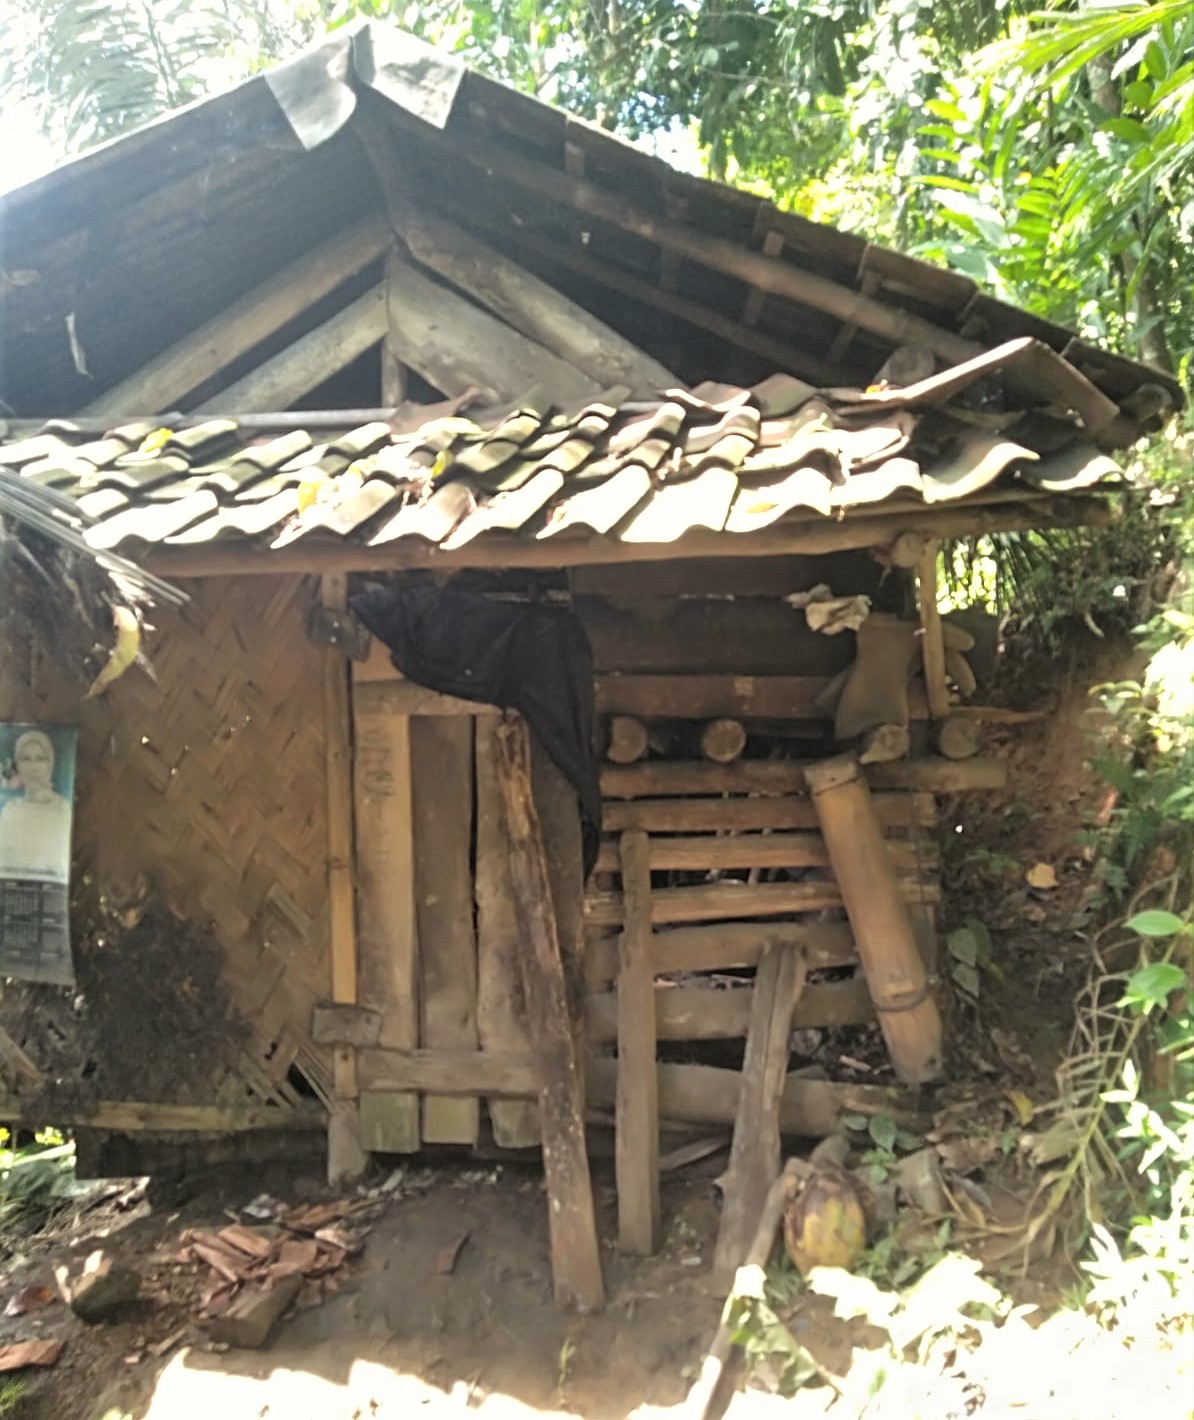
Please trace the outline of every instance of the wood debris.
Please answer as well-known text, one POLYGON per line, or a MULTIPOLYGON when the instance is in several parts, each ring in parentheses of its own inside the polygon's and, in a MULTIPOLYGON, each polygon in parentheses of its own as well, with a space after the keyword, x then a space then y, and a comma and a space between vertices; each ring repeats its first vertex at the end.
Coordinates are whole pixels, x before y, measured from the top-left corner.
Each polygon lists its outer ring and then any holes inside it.
POLYGON ((4 1315, 8 1317, 19 1317, 33 1311, 38 1311, 51 1304, 56 1300, 54 1292, 43 1285, 31 1284, 20 1289, 10 1298, 5 1308, 4 1315))
POLYGON ((199 1315, 212 1323, 213 1340, 237 1346, 264 1346, 280 1316, 301 1296, 302 1305, 318 1305, 326 1296, 339 1290, 340 1284, 332 1275, 363 1247, 364 1230, 345 1227, 343 1219, 360 1210, 359 1205, 336 1202, 288 1209, 279 1206, 270 1210, 275 1222, 260 1225, 232 1224, 215 1231, 195 1229, 182 1234, 179 1261, 203 1263, 210 1271, 199 1300, 199 1315))

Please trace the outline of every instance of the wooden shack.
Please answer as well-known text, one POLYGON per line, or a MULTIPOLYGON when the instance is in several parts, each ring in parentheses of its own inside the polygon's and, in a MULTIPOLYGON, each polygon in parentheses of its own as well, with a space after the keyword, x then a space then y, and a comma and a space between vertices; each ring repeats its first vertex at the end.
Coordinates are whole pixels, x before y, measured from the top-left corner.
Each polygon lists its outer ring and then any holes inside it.
MULTIPOLYGON (((9 985, 1 1009, 3 1116, 128 1134, 217 1137, 323 1129, 331 1121, 331 1169, 351 1174, 369 1155, 441 1145, 535 1147, 544 1106, 617 1121, 623 1244, 648 1251, 658 1226, 658 1142, 662 1125, 728 1127, 738 1118, 733 1169, 770 1114, 797 1135, 831 1131, 842 1109, 890 1108, 882 1090, 817 1077, 788 1037, 874 1022, 878 1003, 901 1077, 916 1083, 939 1071, 939 1038, 899 1041, 935 990, 935 922, 949 889, 934 836, 940 795, 999 788, 1003 767, 981 754, 988 718, 969 654, 974 632, 941 619, 936 603, 937 546, 995 531, 1070 526, 1112 518, 1119 475, 1111 457, 1181 402, 1167 377, 988 297, 972 281, 789 214, 752 195, 676 172, 630 145, 375 24, 73 162, 0 200, 0 468, 77 509, 77 528, 93 551, 131 557, 189 594, 181 610, 162 609, 144 631, 152 677, 135 666, 103 695, 83 701, 78 671, 17 604, 0 607, 0 722, 64 722, 80 726, 72 924, 78 990, 9 985), (595 752, 604 804, 596 860, 587 881, 576 791, 541 743, 531 745, 534 814, 524 842, 509 800, 518 727, 491 704, 403 677, 348 605, 362 589, 448 588, 508 605, 555 611, 582 627, 591 649, 595 752), (859 964, 878 901, 890 913, 881 932, 890 959, 859 964), (547 940, 527 917, 529 891, 552 907, 547 940), (883 936, 914 930, 913 965, 883 936)), ((574 1163, 548 1148, 553 1189, 574 1163)))

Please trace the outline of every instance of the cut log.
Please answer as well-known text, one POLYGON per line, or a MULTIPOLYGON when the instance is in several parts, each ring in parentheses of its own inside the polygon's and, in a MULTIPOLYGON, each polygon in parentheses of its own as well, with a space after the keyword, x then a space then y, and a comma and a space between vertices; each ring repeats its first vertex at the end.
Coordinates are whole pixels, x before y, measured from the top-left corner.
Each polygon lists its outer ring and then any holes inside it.
POLYGON ((746 732, 740 721, 727 718, 718 718, 703 726, 700 738, 701 755, 706 759, 718 763, 728 763, 740 758, 746 743, 746 732))
POLYGON ((602 393, 602 385, 441 284, 437 284, 408 262, 395 265, 388 287, 390 308, 389 341, 398 357, 446 395, 455 396, 474 388, 491 390, 499 402, 514 401, 536 387, 551 402, 563 404, 596 397, 602 393))
POLYGON ((389 239, 386 223, 376 216, 335 235, 190 334, 85 407, 84 414, 118 417, 162 413, 181 407, 187 395, 352 278, 383 253, 389 239))
POLYGON ((757 972, 729 1165, 723 1181, 723 1204, 713 1264, 714 1278, 724 1282, 732 1277, 745 1258, 769 1189, 780 1172, 780 1104, 787 1071, 793 1007, 803 988, 807 972, 805 960, 797 947, 772 947, 764 954, 757 972))
MULTIPOLYGON (((415 870, 420 976, 421 1043, 428 1048, 473 1049, 477 1047, 477 955, 474 927, 472 852, 474 791, 474 720, 462 717, 418 717, 411 722, 412 820, 416 827, 415 870)), ((427 1095, 423 1101, 423 1142, 476 1145, 479 1127, 479 1103, 474 1097, 427 1095)))
POLYGON ((575 367, 602 386, 626 385, 637 398, 647 398, 678 385, 678 379, 662 365, 548 284, 459 227, 427 211, 425 205, 418 209, 408 205, 405 211, 419 214, 400 219, 400 230, 413 258, 480 302, 511 327, 575 367))
POLYGON ((946 660, 940 612, 937 604, 938 588, 938 565, 939 545, 935 542, 929 542, 920 554, 917 565, 918 597, 923 638, 922 651, 926 686, 931 718, 941 720, 948 714, 950 701, 946 677, 946 660))
POLYGON ((647 728, 640 719, 624 715, 613 715, 609 721, 606 757, 611 763, 626 764, 636 762, 646 756, 650 744, 647 728))
POLYGON ((856 761, 848 756, 809 767, 808 774, 823 832, 870 989, 897 1076, 906 1084, 919 1085, 938 1078, 942 1067, 941 1023, 908 911, 889 860, 870 801, 869 789, 856 761))
POLYGON ((970 759, 977 755, 981 745, 982 731, 982 722, 979 718, 951 714, 933 726, 933 739, 938 752, 947 759, 954 760, 970 759))
POLYGON ((385 287, 381 283, 241 379, 195 407, 197 413, 232 413, 283 410, 291 408, 299 399, 381 340, 387 329, 385 287))
POLYGON ((660 1217, 658 1082, 656 1071, 656 997, 651 938, 651 885, 647 835, 633 828, 622 835, 620 847, 622 881, 626 904, 626 925, 620 939, 620 969, 617 982, 616 1034, 619 1063, 616 1114, 616 1166, 620 1247, 623 1251, 643 1256, 653 1255, 659 1247, 660 1217))
POLYGON ((604 1305, 604 1287, 584 1129, 584 1065, 576 1049, 577 1029, 570 1018, 565 972, 550 885, 546 851, 532 789, 529 731, 520 716, 504 718, 498 737, 498 775, 504 801, 515 900, 525 943, 520 959, 528 1015, 535 1023, 540 1045, 540 1115, 549 1203, 549 1223, 555 1293, 558 1304, 586 1311, 598 1310, 604 1305))
MULTIPOLYGON (((478 960, 478 1038, 484 1054, 531 1052, 532 1042, 520 978, 519 955, 521 940, 510 877, 510 862, 497 769, 497 719, 479 716, 476 722, 476 858, 474 874, 478 960)), ((540 1142, 537 1102, 533 1099, 509 1099, 495 1092, 486 1100, 495 1142, 502 1148, 531 1148, 540 1142)), ((534 1084, 525 1094, 535 1095, 534 1084)))

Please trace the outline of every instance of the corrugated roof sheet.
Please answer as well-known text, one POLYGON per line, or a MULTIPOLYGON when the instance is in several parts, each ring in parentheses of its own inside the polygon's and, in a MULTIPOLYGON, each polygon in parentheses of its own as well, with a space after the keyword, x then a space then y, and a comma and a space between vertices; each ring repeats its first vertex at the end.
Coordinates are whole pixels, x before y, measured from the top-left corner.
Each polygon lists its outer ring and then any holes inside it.
MULTIPOLYGON (((602 535, 625 543, 666 546, 696 528, 734 535, 761 530, 796 512, 838 518, 851 511, 993 500, 997 485, 1061 494, 1115 479, 1119 466, 1096 449, 1078 414, 1068 414, 1073 438, 1058 450, 1032 447, 1030 416, 989 406, 991 373, 1012 362, 1044 359, 1032 342, 1014 342, 1000 352, 901 389, 819 390, 789 375, 775 375, 748 389, 711 384, 670 392, 656 404, 630 403, 621 389, 567 410, 528 398, 499 416, 475 423, 455 402, 315 438, 294 415, 295 427, 265 438, 227 417, 170 432, 143 421, 89 437, 61 422, 0 446, 0 464, 72 498, 88 522, 87 540, 100 550, 190 546, 234 539, 277 549, 305 540, 347 539, 372 548, 415 537, 450 551, 497 532, 545 542, 572 531, 602 535)), ((1087 422, 1099 423, 1099 402, 1087 401, 1087 422)))

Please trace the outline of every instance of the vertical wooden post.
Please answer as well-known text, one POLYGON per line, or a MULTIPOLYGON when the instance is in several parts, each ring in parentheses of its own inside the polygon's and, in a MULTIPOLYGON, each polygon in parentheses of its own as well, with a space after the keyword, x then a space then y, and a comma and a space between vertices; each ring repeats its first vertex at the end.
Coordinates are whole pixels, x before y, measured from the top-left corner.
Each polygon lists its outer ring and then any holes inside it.
POLYGON ((620 1246, 623 1251, 641 1255, 655 1254, 659 1245, 660 1213, 658 1079, 656 1054, 655 977, 652 959, 651 890, 647 834, 634 828, 621 834, 620 846, 624 907, 624 928, 619 940, 619 974, 617 984, 618 1049, 616 1103, 616 1168, 620 1246))
POLYGON ((406 397, 408 382, 407 369, 395 350, 394 324, 399 312, 399 303, 391 295, 391 290, 396 286, 395 267, 404 259, 396 244, 392 244, 386 260, 387 316, 391 327, 381 345, 381 404, 387 408, 396 408, 406 397))
POLYGON ((555 1294, 558 1305, 583 1311, 599 1310, 604 1304, 603 1278, 584 1128, 583 1074, 569 1007, 543 837, 532 789, 529 730, 520 716, 505 716, 498 735, 498 769, 505 811, 514 893, 524 939, 519 961, 528 1012, 539 1043, 539 1096, 543 1154, 549 1205, 549 1225, 555 1294))
POLYGON ((730 1160, 723 1186, 723 1207, 714 1257, 714 1279, 728 1284, 745 1257, 770 1188, 780 1173, 780 1106, 787 1073, 792 1015, 808 971, 803 953, 794 945, 773 945, 766 949, 757 968, 730 1160))
POLYGON ((868 984, 897 1075, 904 1084, 915 1085, 937 1079, 941 1070, 941 1023, 910 916, 903 901, 861 769, 853 756, 842 756, 804 769, 827 849, 853 932, 868 984))
POLYGON ((942 720, 949 714, 950 704, 946 675, 946 665, 942 623, 937 603, 938 585, 937 571, 939 544, 935 541, 929 541, 920 554, 917 564, 918 591, 923 644, 922 649, 927 696, 930 715, 933 720, 942 720))
MULTIPOLYGON (((348 665, 342 652, 328 647, 323 658, 326 813, 328 841, 327 859, 331 964, 331 996, 336 1003, 357 1003, 357 954, 353 876, 352 761, 348 665)), ((333 1074, 334 1099, 329 1121, 327 1166, 329 1183, 336 1184, 361 1176, 368 1161, 360 1140, 356 1053, 352 1046, 334 1047, 333 1074)), ((332 574, 321 577, 321 600, 329 609, 346 609, 347 575, 332 574)))

